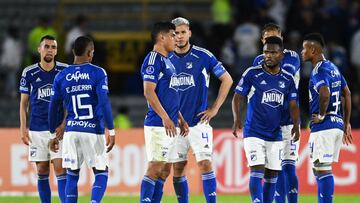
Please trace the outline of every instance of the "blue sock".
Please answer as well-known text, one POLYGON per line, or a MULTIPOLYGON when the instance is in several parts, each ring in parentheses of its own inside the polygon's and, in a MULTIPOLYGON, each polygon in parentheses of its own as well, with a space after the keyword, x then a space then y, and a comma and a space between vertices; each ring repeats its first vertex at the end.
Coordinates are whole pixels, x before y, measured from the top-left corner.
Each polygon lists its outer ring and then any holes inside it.
POLYGON ((159 177, 155 184, 154 191, 152 198, 152 202, 155 203, 160 203, 163 195, 163 189, 165 180, 164 180, 160 178, 159 177))
POLYGON ((41 202, 44 203, 50 203, 51 201, 51 193, 49 181, 49 174, 38 174, 38 190, 41 202))
POLYGON ((266 203, 272 203, 274 199, 275 190, 276 190, 277 177, 266 177, 268 178, 264 178, 263 195, 263 202, 266 203))
POLYGON ((155 181, 146 176, 144 176, 144 177, 141 184, 140 199, 140 203, 147 203, 152 202, 153 192, 154 194, 155 181))
POLYGON ((283 172, 285 173, 286 181, 286 189, 288 200, 289 203, 297 203, 298 201, 298 179, 296 173, 296 164, 294 160, 285 160, 285 162, 282 167, 283 172))
POLYGON ((77 185, 79 178, 79 174, 80 170, 72 170, 68 169, 67 172, 67 177, 65 190, 66 198, 66 203, 77 203, 78 195, 78 189, 77 185))
POLYGON ((317 188, 318 203, 322 203, 322 196, 320 191, 320 187, 319 178, 320 177, 316 176, 317 188))
POLYGON ((93 184, 91 196, 91 203, 100 203, 103 197, 107 187, 108 175, 108 171, 100 171, 94 170, 95 180, 93 184))
POLYGON ((176 195, 177 195, 178 203, 188 203, 188 194, 189 192, 187 178, 186 176, 182 176, 180 177, 173 177, 173 184, 176 195))
POLYGON ((264 177, 264 173, 263 171, 259 171, 253 170, 250 172, 249 189, 251 194, 252 202, 263 202, 263 193, 262 184, 262 180, 264 177))
POLYGON ((322 195, 322 202, 325 203, 331 203, 333 202, 334 186, 334 178, 332 174, 333 173, 328 173, 330 174, 320 175, 319 178, 320 191, 322 195))
POLYGON ((66 173, 56 176, 57 180, 58 188, 58 194, 60 199, 62 203, 65 203, 66 201, 65 189, 66 185, 66 173))
POLYGON ((278 177, 276 185, 275 198, 275 202, 278 203, 286 203, 286 185, 285 172, 283 170, 278 173, 278 177))
POLYGON ((214 171, 202 174, 203 190, 206 201, 206 203, 216 203, 216 177, 214 171))

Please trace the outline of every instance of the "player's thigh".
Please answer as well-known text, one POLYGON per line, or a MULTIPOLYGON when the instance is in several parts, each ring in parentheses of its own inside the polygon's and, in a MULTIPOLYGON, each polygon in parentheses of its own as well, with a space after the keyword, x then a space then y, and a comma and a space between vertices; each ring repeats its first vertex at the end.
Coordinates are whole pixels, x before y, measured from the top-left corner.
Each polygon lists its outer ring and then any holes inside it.
POLYGON ((283 141, 267 141, 265 142, 266 154, 266 158, 265 168, 277 171, 281 170, 281 165, 283 152, 283 141))
POLYGON ((338 160, 339 153, 340 151, 343 131, 339 129, 327 129, 329 130, 325 130, 316 132, 310 134, 309 144, 310 148, 310 157, 313 163, 318 160, 321 163, 331 163, 338 160))
POLYGON ((29 156, 28 154, 29 161, 34 162, 50 161, 50 151, 48 145, 50 138, 50 132, 48 131, 29 131, 29 136, 31 140, 30 144, 29 145, 29 156))
POLYGON ((300 138, 299 140, 295 142, 293 141, 291 131, 293 127, 293 125, 289 125, 285 126, 282 126, 281 129, 282 134, 283 138, 283 160, 294 160, 294 161, 298 160, 298 155, 300 144, 300 138))
POLYGON ((168 162, 169 160, 169 155, 171 150, 174 146, 174 143, 175 139, 166 135, 166 132, 164 127, 151 126, 144 126, 145 144, 147 155, 148 162, 149 161, 159 161, 168 162))
POLYGON ((109 164, 109 160, 108 155, 106 152, 106 141, 105 136, 104 134, 82 133, 81 133, 79 137, 80 148, 83 155, 84 156, 84 160, 89 168, 94 168, 98 170, 106 170, 109 164))
POLYGON ((63 158, 62 164, 64 168, 70 168, 71 170, 75 170, 80 168, 82 163, 83 163, 84 158, 82 153, 80 149, 79 140, 79 135, 82 133, 76 132, 65 132, 63 137, 62 148, 62 160, 63 158))
POLYGON ((181 136, 179 132, 174 138, 174 145, 172 149, 170 149, 169 154, 169 161, 170 163, 174 163, 179 162, 186 161, 188 157, 187 157, 190 146, 189 143, 188 136, 181 136))
POLYGON ((207 160, 211 161, 212 159, 213 145, 213 128, 208 124, 198 124, 195 126, 190 128, 188 137, 190 145, 191 148, 195 156, 197 162, 199 162, 203 160, 207 160))
POLYGON ((247 137, 243 139, 244 144, 244 148, 246 156, 248 162, 248 166, 265 165, 265 155, 266 157, 265 150, 265 141, 261 139, 254 137, 247 137))

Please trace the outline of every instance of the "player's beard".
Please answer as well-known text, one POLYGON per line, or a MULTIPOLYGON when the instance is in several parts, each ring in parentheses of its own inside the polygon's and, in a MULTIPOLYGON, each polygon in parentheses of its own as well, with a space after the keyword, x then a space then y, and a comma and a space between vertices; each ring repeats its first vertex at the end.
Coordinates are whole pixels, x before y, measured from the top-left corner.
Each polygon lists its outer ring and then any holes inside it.
POLYGON ((47 63, 51 63, 52 62, 54 58, 49 56, 49 57, 46 56, 42 59, 47 63))
POLYGON ((189 43, 189 41, 185 41, 187 42, 183 45, 177 45, 178 48, 181 49, 185 48, 189 43))

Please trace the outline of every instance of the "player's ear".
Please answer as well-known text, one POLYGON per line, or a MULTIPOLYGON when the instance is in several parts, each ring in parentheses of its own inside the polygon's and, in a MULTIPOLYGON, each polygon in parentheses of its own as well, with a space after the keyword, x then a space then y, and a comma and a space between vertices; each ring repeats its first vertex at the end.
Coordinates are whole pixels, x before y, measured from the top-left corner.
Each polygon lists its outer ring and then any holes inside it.
POLYGON ((189 28, 189 37, 193 36, 192 35, 192 32, 189 28))

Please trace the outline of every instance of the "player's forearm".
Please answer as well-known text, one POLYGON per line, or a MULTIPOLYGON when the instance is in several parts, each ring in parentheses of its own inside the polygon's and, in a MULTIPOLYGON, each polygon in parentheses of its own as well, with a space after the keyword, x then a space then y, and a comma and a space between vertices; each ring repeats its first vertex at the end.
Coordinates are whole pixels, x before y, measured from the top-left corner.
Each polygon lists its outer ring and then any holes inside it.
POLYGON ((347 125, 348 124, 350 123, 351 111, 351 93, 348 87, 344 87, 346 88, 343 88, 343 94, 345 99, 344 104, 345 102, 344 111, 344 121, 347 125))
POLYGON ((291 100, 293 101, 290 101, 289 106, 289 110, 291 118, 293 122, 294 126, 299 126, 300 122, 300 111, 296 101, 295 100, 291 100))
POLYGON ((230 75, 226 72, 220 78, 221 82, 221 86, 220 84, 218 95, 212 107, 213 108, 218 109, 221 107, 225 100, 233 83, 233 81, 230 75))
POLYGON ((144 95, 147 100, 154 111, 163 119, 169 118, 168 114, 166 112, 162 106, 159 99, 158 98, 154 90, 145 90, 144 93, 144 95))
POLYGON ((330 92, 328 87, 326 86, 324 86, 320 88, 319 93, 319 113, 321 116, 325 116, 327 112, 326 113, 329 104, 330 98, 330 92))
POLYGON ((27 123, 27 112, 28 104, 28 100, 27 100, 23 98, 21 98, 19 111, 20 121, 20 129, 26 129, 27 123))
POLYGON ((235 93, 232 100, 232 110, 234 122, 240 120, 241 118, 241 108, 243 104, 245 97, 244 97, 239 94, 235 93))

